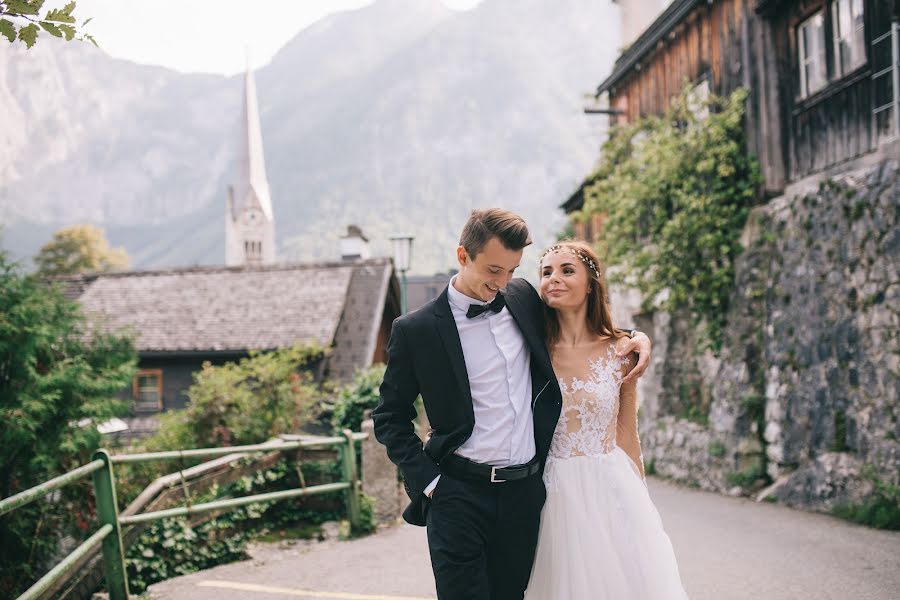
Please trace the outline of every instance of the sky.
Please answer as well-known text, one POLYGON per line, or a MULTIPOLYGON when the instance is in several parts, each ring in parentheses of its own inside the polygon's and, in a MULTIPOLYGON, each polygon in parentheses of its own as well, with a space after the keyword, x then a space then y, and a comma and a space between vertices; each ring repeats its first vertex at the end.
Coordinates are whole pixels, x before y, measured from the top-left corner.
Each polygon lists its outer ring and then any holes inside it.
MULTIPOLYGON (((250 66, 257 68, 269 62, 274 54, 299 31, 323 17, 335 12, 355 9, 371 4, 371 0, 211 0, 76 0, 75 14, 79 24, 88 17, 93 17, 86 29, 110 55, 140 63, 166 66, 179 71, 232 74, 245 70, 249 48, 250 66)), ((441 0, 448 8, 467 11, 482 0, 441 0)), ((66 0, 47 0, 45 8, 65 5, 66 0)))

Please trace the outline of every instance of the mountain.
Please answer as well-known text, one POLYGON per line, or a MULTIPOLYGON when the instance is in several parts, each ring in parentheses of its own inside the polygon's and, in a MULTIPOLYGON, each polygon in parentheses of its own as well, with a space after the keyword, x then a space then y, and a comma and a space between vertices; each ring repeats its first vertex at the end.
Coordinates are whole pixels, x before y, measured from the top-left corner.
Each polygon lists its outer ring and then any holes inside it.
MULTIPOLYGON (((350 222, 362 226, 378 253, 389 253, 387 234, 400 230, 415 234, 413 271, 427 273, 451 267, 459 229, 472 207, 501 206, 520 212, 532 226, 536 247, 547 243, 564 222, 557 208, 592 166, 600 139, 595 124, 581 113, 581 93, 594 87, 611 66, 618 36, 613 5, 593 0, 487 0, 468 12, 450 11, 437 0, 381 0, 359 10, 333 14, 298 33, 256 76, 266 159, 281 257, 302 260, 337 257, 338 239, 350 222)), ((64 44, 43 37, 33 49, 0 45, 0 106, 8 107, 0 116, 0 244, 18 257, 30 257, 57 227, 80 221, 104 226, 112 243, 126 246, 136 268, 224 262, 224 205, 236 150, 243 78, 179 73, 111 58, 87 44, 64 44)))

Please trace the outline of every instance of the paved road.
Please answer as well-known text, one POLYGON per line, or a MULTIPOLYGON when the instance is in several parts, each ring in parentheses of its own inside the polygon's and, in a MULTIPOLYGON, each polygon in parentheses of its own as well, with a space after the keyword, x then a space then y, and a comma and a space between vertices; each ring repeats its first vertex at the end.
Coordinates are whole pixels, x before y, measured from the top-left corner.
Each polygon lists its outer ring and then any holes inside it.
MULTIPOLYGON (((687 592, 693 600, 900 600, 900 533, 869 530, 823 515, 806 513, 770 504, 761 504, 673 486, 653 479, 649 487, 674 545, 687 592)), ((423 600, 436 598, 423 529, 404 525, 352 542, 325 541, 282 548, 271 544, 254 549, 254 560, 223 566, 151 586, 150 597, 156 600, 284 600, 291 597, 312 600, 423 600)))

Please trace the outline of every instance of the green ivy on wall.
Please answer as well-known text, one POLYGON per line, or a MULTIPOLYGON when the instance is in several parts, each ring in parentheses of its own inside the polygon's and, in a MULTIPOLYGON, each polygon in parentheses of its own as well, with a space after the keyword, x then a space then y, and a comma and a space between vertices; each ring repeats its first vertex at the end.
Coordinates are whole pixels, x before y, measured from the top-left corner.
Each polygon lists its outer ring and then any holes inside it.
POLYGON ((742 250, 738 240, 760 185, 758 162, 747 153, 743 125, 746 92, 740 88, 726 98, 714 97, 704 101, 697 100, 687 85, 663 117, 647 117, 613 128, 602 150, 602 161, 586 187, 584 208, 572 218, 586 221, 594 212, 607 214, 598 249, 607 264, 621 266, 610 273, 610 281, 636 287, 643 293, 645 310, 688 309, 696 323, 705 326, 705 335, 700 336, 713 351, 720 349, 729 300, 734 284, 734 259, 742 250))

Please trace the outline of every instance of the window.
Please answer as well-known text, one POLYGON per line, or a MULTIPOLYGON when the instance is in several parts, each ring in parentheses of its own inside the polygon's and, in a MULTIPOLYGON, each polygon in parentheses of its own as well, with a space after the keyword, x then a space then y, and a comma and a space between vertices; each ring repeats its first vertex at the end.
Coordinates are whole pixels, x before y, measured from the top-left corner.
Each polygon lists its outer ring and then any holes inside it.
POLYGON ((801 99, 809 97, 824 87, 831 80, 839 79, 853 72, 867 61, 866 53, 864 13, 864 0, 831 0, 827 6, 814 14, 797 26, 796 37, 799 66, 799 95, 801 99), (830 28, 831 36, 825 36, 830 28), (826 52, 828 52, 828 62, 826 62, 826 52))
POLYGON ((900 136, 900 93, 894 93, 894 76, 900 82, 900 56, 892 53, 895 37, 900 37, 900 23, 893 22, 890 3, 883 1, 870 4, 870 20, 871 25, 869 60, 871 60, 873 104, 872 112, 876 131, 879 138, 888 139, 900 136))
POLYGON ((691 88, 688 94, 688 108, 697 120, 705 120, 709 115, 709 108, 708 104, 710 93, 709 80, 705 78, 691 88))
POLYGON ((139 370, 133 381, 133 396, 135 404, 135 412, 156 412, 163 409, 162 396, 162 370, 158 369, 150 369, 148 370, 139 370))
POLYGON ((861 65, 866 61, 865 50, 863 0, 833 0, 832 5, 832 23, 834 46, 835 75, 839 77, 846 75, 861 65))
POLYGON ((823 87, 827 81, 825 46, 824 12, 820 11, 803 22, 797 27, 797 38, 800 78, 800 96, 804 98, 814 93, 823 87))
POLYGON ((261 260, 262 254, 262 241, 244 241, 245 255, 248 261, 257 261, 261 260))

